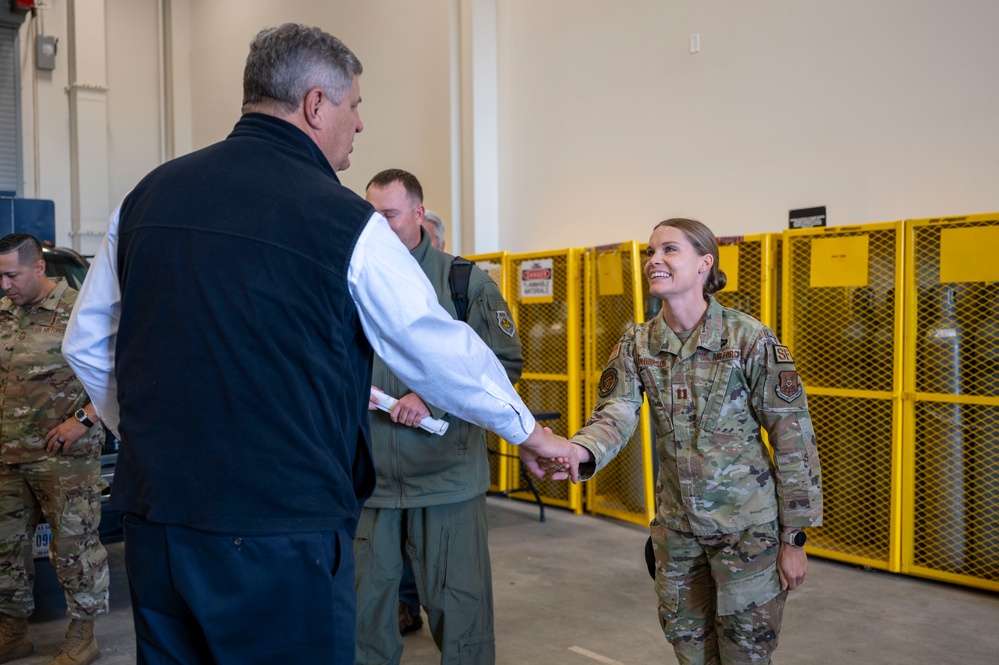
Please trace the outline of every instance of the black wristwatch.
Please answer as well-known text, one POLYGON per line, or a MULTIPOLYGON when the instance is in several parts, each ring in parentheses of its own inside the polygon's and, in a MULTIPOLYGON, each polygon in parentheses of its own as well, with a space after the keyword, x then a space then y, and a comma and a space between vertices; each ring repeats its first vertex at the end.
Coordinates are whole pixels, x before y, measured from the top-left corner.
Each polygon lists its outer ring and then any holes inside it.
POLYGON ((89 428, 93 426, 94 422, 89 419, 86 412, 82 407, 75 412, 75 416, 77 420, 89 428))
POLYGON ((807 540, 805 533, 799 529, 786 533, 782 531, 779 534, 779 540, 795 547, 803 547, 807 540))

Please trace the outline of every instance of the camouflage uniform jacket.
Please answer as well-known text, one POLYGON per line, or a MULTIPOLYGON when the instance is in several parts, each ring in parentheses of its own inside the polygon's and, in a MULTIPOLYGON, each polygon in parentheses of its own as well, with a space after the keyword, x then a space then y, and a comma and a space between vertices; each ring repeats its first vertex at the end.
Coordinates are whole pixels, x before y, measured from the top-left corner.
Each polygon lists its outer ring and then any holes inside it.
MULTIPOLYGON (((372 445, 377 481, 373 494, 365 503, 365 507, 394 509, 423 507, 455 503, 473 498, 487 492, 490 482, 485 430, 444 412, 432 404, 427 404, 432 417, 448 421, 450 427, 442 437, 420 429, 393 423, 386 411, 369 411, 372 445)), ((468 304, 466 322, 496 355, 512 384, 519 380, 524 365, 519 336, 510 315, 510 310, 496 283, 478 267, 472 267, 467 290, 468 304)), ((432 247, 427 233, 423 232, 420 244, 410 252, 426 275, 438 296, 438 302, 452 317, 458 318, 448 282, 453 256, 432 247)), ((373 365, 372 384, 392 396, 401 397, 411 391, 392 373, 381 359, 376 356, 373 365)), ((455 356, 455 363, 461 363, 460 355, 455 356)))
POLYGON ((587 477, 604 466, 627 443, 637 424, 643 392, 647 395, 654 421, 660 466, 656 486, 658 519, 670 529, 700 535, 737 532, 778 518, 782 526, 816 526, 821 525, 822 499, 819 462, 804 390, 787 347, 781 346, 773 331, 748 315, 721 306, 712 298, 701 326, 682 344, 660 315, 648 323, 635 325, 620 341, 611 354, 600 381, 598 401, 586 426, 571 439, 593 452, 595 464, 581 465, 581 477, 587 477), (772 462, 761 437, 761 425, 767 432, 775 454, 772 462))
MULTIPOLYGON (((89 399, 82 385, 63 357, 61 350, 62 341, 78 292, 67 285, 65 278, 58 278, 52 292, 28 310, 13 304, 6 295, 0 301, 0 398, 0 458, 5 465, 36 461, 48 455, 43 438, 48 431, 89 403, 89 399)), ((97 425, 74 443, 70 450, 81 453, 89 447, 85 444, 99 445, 97 425)))

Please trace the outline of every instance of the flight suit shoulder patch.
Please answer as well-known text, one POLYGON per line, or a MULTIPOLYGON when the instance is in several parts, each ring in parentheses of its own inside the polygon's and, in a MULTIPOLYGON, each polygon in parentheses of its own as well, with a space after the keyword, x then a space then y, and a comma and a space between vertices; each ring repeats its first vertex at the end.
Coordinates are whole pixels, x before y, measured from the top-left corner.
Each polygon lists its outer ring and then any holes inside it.
POLYGON ((497 324, 501 332, 512 338, 516 332, 515 324, 509 314, 505 311, 500 310, 495 312, 497 320, 497 324))

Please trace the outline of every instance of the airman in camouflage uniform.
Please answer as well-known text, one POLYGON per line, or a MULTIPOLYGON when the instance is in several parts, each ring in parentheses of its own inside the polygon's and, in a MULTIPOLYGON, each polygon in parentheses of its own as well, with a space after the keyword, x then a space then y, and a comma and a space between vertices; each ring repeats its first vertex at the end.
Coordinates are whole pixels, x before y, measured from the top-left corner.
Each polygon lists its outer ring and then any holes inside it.
POLYGON ((634 326, 612 351, 600 381, 598 402, 586 426, 570 439, 588 450, 594 460, 580 466, 580 477, 585 479, 607 464, 627 442, 638 423, 638 413, 646 394, 655 425, 659 472, 656 484, 657 513, 650 527, 656 560, 655 578, 661 624, 681 663, 768 663, 776 646, 785 598, 777 556, 782 545, 777 537, 781 528, 821 525, 822 501, 819 463, 804 391, 789 352, 770 329, 748 315, 723 307, 706 291, 707 307, 700 325, 681 338, 665 323, 664 310, 652 321, 634 326), (772 460, 761 436, 762 425, 775 452, 772 460))
POLYGON ((101 432, 88 396, 61 354, 62 339, 78 294, 61 278, 53 281, 44 275, 44 263, 36 240, 23 234, 12 234, 0 240, 0 279, 7 295, 0 299, 0 546, 0 663, 32 653, 33 647, 27 635, 27 618, 34 610, 32 544, 39 512, 51 526, 50 558, 66 596, 68 616, 72 619, 62 651, 52 663, 91 663, 99 654, 93 635, 93 617, 108 611, 108 556, 97 535, 101 512, 100 495, 105 484, 100 475, 101 432), (80 411, 92 423, 88 426, 76 414, 80 411))

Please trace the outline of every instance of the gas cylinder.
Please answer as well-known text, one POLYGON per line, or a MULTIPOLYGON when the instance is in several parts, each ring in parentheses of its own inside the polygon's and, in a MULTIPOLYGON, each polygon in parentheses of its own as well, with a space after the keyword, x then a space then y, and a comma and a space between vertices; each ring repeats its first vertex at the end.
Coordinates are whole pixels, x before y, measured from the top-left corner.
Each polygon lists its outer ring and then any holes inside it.
POLYGON ((871 304, 870 341, 870 356, 872 360, 872 375, 871 388, 876 390, 891 391, 895 388, 894 381, 894 372, 896 361, 894 354, 895 350, 895 287, 889 287, 886 291, 880 309, 873 300, 871 304))
POLYGON ((987 284, 977 290, 978 296, 974 319, 968 330, 968 393, 976 396, 999 397, 999 284, 987 284))
MULTIPOLYGON (((917 435, 923 439, 925 482, 922 487, 917 486, 917 515, 920 502, 925 506, 925 558, 929 566, 944 571, 959 572, 964 564, 966 552, 965 532, 966 500, 964 477, 965 434, 964 405, 950 402, 923 401, 925 415, 917 435)), ((930 292, 938 315, 920 337, 917 375, 922 377, 920 391, 944 395, 959 395, 963 394, 962 375, 962 326, 956 315, 956 304, 959 294, 956 285, 941 284, 930 292)), ((919 533, 917 528, 917 549, 919 545, 919 533)), ((917 470, 921 462, 917 459, 917 470)))
POLYGON ((842 359, 837 388, 860 390, 870 390, 870 372, 865 359, 871 359, 871 336, 875 318, 873 290, 869 287, 861 287, 853 290, 850 296, 850 304, 848 317, 840 335, 840 348, 838 352, 842 359))
MULTIPOLYGON (((850 540, 861 543, 867 542, 879 515, 884 513, 884 505, 871 498, 871 482, 884 471, 874 466, 878 450, 884 448, 884 442, 873 440, 863 433, 870 433, 877 423, 868 422, 868 412, 857 408, 858 400, 852 397, 830 396, 825 398, 833 406, 837 416, 833 420, 833 441, 820 442, 826 444, 819 450, 824 480, 824 491, 830 491, 830 500, 849 507, 850 524, 844 526, 850 540)), ((868 383, 873 312, 873 291, 869 286, 851 289, 848 296, 849 305, 835 352, 837 358, 833 365, 836 377, 835 388, 854 390, 870 389, 868 383)))
MULTIPOLYGON (((973 566, 995 569, 995 562, 999 561, 999 405, 976 405, 967 407, 971 411, 970 418, 968 469, 969 498, 968 515, 969 557, 973 566)), ((986 397, 999 397, 999 284, 984 284, 978 290, 976 314, 967 332, 968 344, 967 382, 971 394, 986 397)))

